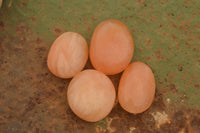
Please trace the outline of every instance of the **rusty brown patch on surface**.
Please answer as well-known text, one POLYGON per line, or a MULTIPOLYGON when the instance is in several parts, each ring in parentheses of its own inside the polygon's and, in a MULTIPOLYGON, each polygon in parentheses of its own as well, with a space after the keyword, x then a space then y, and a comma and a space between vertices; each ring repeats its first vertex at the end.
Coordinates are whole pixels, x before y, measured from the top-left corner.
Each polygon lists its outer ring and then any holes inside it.
POLYGON ((181 73, 183 70, 183 65, 181 64, 178 65, 178 69, 181 73))
POLYGON ((170 84, 169 86, 171 91, 175 93, 176 92, 178 92, 178 90, 175 85, 176 84, 170 84))
POLYGON ((38 54, 40 57, 46 56, 42 54, 46 51, 46 47, 40 46, 41 47, 36 47, 35 50, 38 54))
POLYGON ((150 41, 152 40, 148 39, 144 42, 148 45, 152 42, 150 41))
POLYGON ((166 47, 169 49, 167 50, 171 50, 172 49, 171 46, 166 47))
POLYGON ((3 43, 2 45, 3 41, 3 36, 0 36, 0 54, 1 52, 0 57, 1 62, 3 58, 4 49, 3 48, 3 43))
POLYGON ((188 47, 191 45, 187 42, 185 42, 185 45, 188 47))
MULTIPOLYGON (((187 110, 189 109, 182 110, 178 110, 167 117, 169 117, 167 121, 159 126, 157 126, 157 122, 160 121, 165 120, 161 117, 157 117, 156 119, 151 115, 149 111, 145 111, 144 113, 136 115, 132 114, 130 114, 120 109, 120 108, 119 104, 117 104, 109 116, 109 123, 107 127, 105 132, 109 132, 120 133, 124 132, 125 133, 131 132, 142 133, 140 132, 149 133, 167 133, 165 132, 174 133, 198 133, 199 130, 200 132, 200 112, 197 110, 187 110), (112 116, 113 113, 120 113, 120 114, 112 116)), ((157 114, 157 109, 156 112, 157 114)))
POLYGON ((1 19, 0 21, 0 27, 2 31, 5 31, 5 24, 1 19))
POLYGON ((111 124, 109 125, 111 129, 115 132, 125 132, 125 130, 127 131, 126 129, 123 129, 123 126, 121 124, 122 124, 122 122, 120 118, 117 119, 114 119, 111 121, 111 124), (121 126, 120 125, 121 125, 121 126))
POLYGON ((98 19, 98 17, 94 16, 90 19, 93 21, 97 21, 98 19))
POLYGON ((92 29, 90 25, 88 25, 87 28, 88 31, 91 32, 92 32, 92 29))
POLYGON ((152 116, 146 112, 145 113, 136 115, 126 112, 122 109, 121 108, 119 104, 117 104, 114 108, 110 115, 108 116, 112 116, 112 113, 116 113, 114 117, 111 117, 111 121, 109 126, 108 124, 109 130, 115 133, 124 133, 132 131, 137 132, 146 132, 155 131, 155 122, 152 116))
POLYGON ((20 41, 22 44, 26 42, 26 38, 24 37, 20 37, 20 41))
POLYGON ((61 35, 63 32, 62 28, 60 27, 56 27, 53 29, 53 33, 57 36, 61 35))
POLYGON ((156 57, 156 61, 159 61, 165 58, 162 56, 162 54, 161 50, 155 52, 156 57))
POLYGON ((176 74, 175 72, 173 73, 168 74, 168 76, 171 80, 176 74))
POLYGON ((140 48, 139 51, 142 52, 143 52, 143 49, 140 48))
POLYGON ((198 51, 197 48, 193 48, 193 49, 196 53, 198 51))
POLYGON ((158 111, 163 111, 165 108, 166 107, 164 103, 163 94, 156 89, 155 98, 151 106, 153 106, 151 107, 158 111))
POLYGON ((41 103, 41 99, 38 97, 30 97, 29 100, 28 104, 27 104, 24 112, 23 115, 27 115, 25 114, 27 113, 32 110, 33 110, 36 105, 36 104, 40 104, 41 103))
POLYGON ((200 84, 195 84, 194 87, 196 88, 200 88, 200 84))
POLYGON ((164 38, 168 37, 168 34, 166 32, 164 32, 162 33, 163 37, 166 37, 164 38))
POLYGON ((24 2, 17 3, 22 7, 28 6, 27 5, 27 3, 23 1, 24 2))
POLYGON ((161 24, 159 24, 159 28, 162 28, 164 26, 161 24))
POLYGON ((183 133, 181 132, 188 133, 198 133, 198 132, 200 128, 200 119, 199 115, 200 115, 198 110, 193 110, 183 109, 185 110, 180 110, 175 112, 171 117, 171 123, 166 123, 162 125, 161 124, 160 131, 163 132, 178 132, 176 133, 180 132, 183 133))
POLYGON ((172 36, 173 40, 175 40, 176 42, 177 38, 173 33, 172 36))
POLYGON ((127 22, 128 21, 128 17, 125 17, 124 20, 124 22, 127 22))
POLYGON ((199 115, 200 111, 197 116, 197 114, 191 116, 190 121, 190 126, 192 129, 192 131, 197 132, 199 132, 200 130, 200 113, 199 115))
POLYGON ((0 27, 2 28, 6 27, 5 26, 4 22, 0 20, 0 27))
POLYGON ((74 24, 73 29, 76 29, 78 27, 75 25, 74 24))
POLYGON ((156 20, 156 16, 152 16, 152 18, 148 21, 150 22, 154 22, 156 20))
POLYGON ((35 17, 31 17, 30 19, 33 23, 34 21, 35 23, 36 19, 35 17))
POLYGON ((133 35, 134 37, 135 35, 135 30, 133 29, 131 29, 131 31, 133 35))
POLYGON ((149 61, 151 61, 152 58, 149 56, 148 56, 145 58, 149 61))
POLYGON ((40 44, 42 41, 43 40, 39 37, 37 37, 36 40, 36 44, 40 44))
POLYGON ((26 27, 28 26, 22 25, 18 25, 16 29, 16 32, 19 34, 23 34, 29 32, 30 32, 30 28, 26 27))

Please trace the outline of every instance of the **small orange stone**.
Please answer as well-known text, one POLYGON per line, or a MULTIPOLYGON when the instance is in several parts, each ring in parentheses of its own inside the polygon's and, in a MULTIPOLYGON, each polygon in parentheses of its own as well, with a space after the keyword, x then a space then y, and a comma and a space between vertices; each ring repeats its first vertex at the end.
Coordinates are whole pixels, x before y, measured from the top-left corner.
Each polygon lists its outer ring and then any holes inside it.
POLYGON ((122 108, 131 113, 138 114, 136 113, 141 113, 148 109, 152 103, 155 94, 155 90, 156 84, 155 86, 155 81, 153 73, 150 68, 150 67, 145 64, 141 62, 134 62, 127 67, 123 73, 119 83, 118 96, 119 102, 122 107, 122 108))
POLYGON ((121 72, 127 67, 131 60, 133 55, 134 50, 134 46, 133 41, 131 34, 126 26, 121 22, 117 20, 106 20, 102 22, 96 27, 96 28, 92 36, 89 53, 91 62, 95 69, 96 69, 108 75, 113 75, 121 72))
POLYGON ((101 72, 95 70, 89 69, 81 72, 74 77, 70 83, 68 87, 67 93, 67 97, 69 105, 72 110, 77 116, 86 121, 93 122, 99 121, 100 120, 106 117, 111 111, 114 105, 116 94, 114 86, 111 81, 106 75, 101 72))
POLYGON ((87 61, 88 57, 88 46, 86 41, 80 34, 73 32, 66 32, 59 36, 54 42, 50 49, 47 60, 47 65, 49 69, 52 73, 58 77, 63 78, 70 78, 72 77, 81 71, 84 67, 87 61))

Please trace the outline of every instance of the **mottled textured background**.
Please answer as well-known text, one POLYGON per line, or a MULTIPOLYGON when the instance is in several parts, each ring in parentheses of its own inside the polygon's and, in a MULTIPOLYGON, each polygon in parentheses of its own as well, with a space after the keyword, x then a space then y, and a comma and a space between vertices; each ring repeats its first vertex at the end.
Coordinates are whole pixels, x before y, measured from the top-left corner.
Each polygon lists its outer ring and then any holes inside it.
MULTIPOLYGON (((90 0, 4 0, 0 12, 0 132, 3 133, 59 133, 104 133, 114 132, 117 133, 158 133, 162 132, 169 133, 200 133, 200 0, 97 0, 94 1, 90 0), (132 34, 135 45, 134 55, 132 61, 138 60, 144 62, 150 66, 154 73, 157 87, 155 99, 151 107, 144 113, 137 115, 130 114, 124 111, 120 106, 117 101, 111 113, 104 119, 95 123, 89 123, 82 120, 75 116, 67 105, 66 96, 67 87, 71 79, 60 79, 51 74, 47 67, 46 62, 48 51, 53 41, 62 33, 68 31, 73 31, 78 32, 84 36, 89 44, 92 33, 97 24, 106 19, 116 19, 121 21, 127 25, 132 34)), ((110 77, 117 88, 121 73, 110 77)), ((92 68, 89 60, 85 68, 92 68)))

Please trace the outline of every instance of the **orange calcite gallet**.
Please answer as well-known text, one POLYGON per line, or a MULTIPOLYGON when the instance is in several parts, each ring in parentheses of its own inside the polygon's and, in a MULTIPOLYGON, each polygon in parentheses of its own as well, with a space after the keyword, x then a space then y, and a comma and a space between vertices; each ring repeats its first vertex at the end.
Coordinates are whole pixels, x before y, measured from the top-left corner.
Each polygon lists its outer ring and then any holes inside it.
POLYGON ((136 113, 141 113, 148 109, 152 103, 155 94, 155 90, 156 84, 155 86, 155 81, 153 73, 150 68, 150 67, 145 64, 141 62, 134 62, 127 67, 123 73, 119 83, 118 96, 119 102, 122 107, 122 108, 131 113, 138 114, 136 113))
POLYGON ((79 117, 85 121, 94 122, 98 121, 106 117, 111 111, 114 105, 116 94, 114 86, 109 78, 104 74, 98 71, 90 69, 88 69, 81 72, 74 77, 70 83, 68 87, 67 94, 68 103, 73 112, 79 117))
POLYGON ((134 50, 134 46, 133 41, 131 34, 126 26, 121 22, 117 20, 105 20, 98 25, 94 31, 93 35, 92 35, 89 53, 90 58, 91 62, 95 69, 96 69, 108 75, 113 75, 121 72, 127 67, 131 60, 133 55, 134 50))
POLYGON ((73 32, 65 32, 56 39, 50 49, 47 60, 47 64, 49 69, 52 73, 58 77, 63 78, 70 78, 72 77, 81 71, 84 67, 87 61, 88 57, 88 46, 86 41, 80 34, 73 32))

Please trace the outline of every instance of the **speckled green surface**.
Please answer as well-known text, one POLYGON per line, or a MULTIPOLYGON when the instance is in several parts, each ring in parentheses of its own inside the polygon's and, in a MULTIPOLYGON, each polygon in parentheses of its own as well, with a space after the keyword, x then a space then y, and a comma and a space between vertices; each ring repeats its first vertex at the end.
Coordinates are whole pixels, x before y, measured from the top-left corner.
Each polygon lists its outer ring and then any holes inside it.
MULTIPOLYGON (((71 132, 120 132, 182 132, 196 132, 200 131, 200 0, 120 0, 116 1, 112 0, 51 0, 4 0, 0 13, 0 132, 71 132), (155 76, 157 88, 156 94, 154 102, 149 110, 139 115, 135 115, 129 114, 122 109, 117 102, 111 113, 102 121, 95 123, 88 123, 81 120, 72 113, 68 106, 66 99, 66 94, 67 86, 71 79, 65 80, 57 78, 50 73, 46 65, 46 60, 49 48, 54 40, 62 33, 68 31, 73 31, 78 32, 84 36, 89 44, 92 33, 98 23, 106 19, 116 19, 121 21, 126 24, 133 36, 135 47, 134 55, 132 61, 138 60, 147 63, 152 69, 155 76)), ((110 76, 117 90, 119 78, 121 74, 110 76)), ((92 68, 89 60, 85 68, 92 68)))

